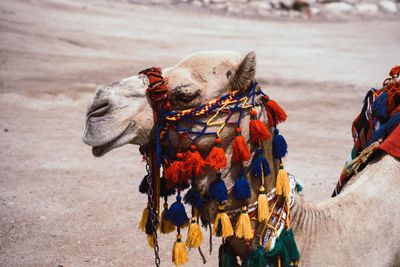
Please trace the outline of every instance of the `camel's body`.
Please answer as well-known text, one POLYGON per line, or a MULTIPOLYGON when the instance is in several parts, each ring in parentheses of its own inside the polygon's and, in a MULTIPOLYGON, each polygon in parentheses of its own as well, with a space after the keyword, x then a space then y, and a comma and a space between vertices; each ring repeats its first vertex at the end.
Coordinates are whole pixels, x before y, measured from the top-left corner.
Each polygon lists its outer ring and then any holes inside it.
MULTIPOLYGON (((397 229, 400 213, 396 211, 400 197, 400 162, 387 154, 369 165, 357 177, 357 181, 347 187, 343 193, 337 197, 324 202, 314 207, 309 206, 298 198, 292 210, 292 226, 295 232, 302 257, 301 266, 395 266, 396 257, 400 255, 400 233, 397 229)), ((149 133, 153 125, 151 108, 145 102, 144 92, 148 84, 147 78, 142 76, 133 76, 105 87, 98 91, 92 105, 89 109, 84 141, 93 147, 93 154, 99 157, 112 149, 127 143, 144 144, 149 141, 149 133), (131 104, 135 100, 139 103, 135 106, 131 104)), ((242 58, 238 53, 218 51, 200 53, 182 60, 177 66, 164 70, 163 75, 169 79, 169 86, 173 99, 174 108, 181 109, 193 107, 225 94, 227 87, 244 87, 248 81, 254 78, 255 70, 255 54, 249 54, 242 62, 242 58)), ((271 172, 267 185, 269 191, 274 186, 278 163, 273 164, 270 142, 267 142, 265 152, 271 166, 271 172)), ((222 131, 223 145, 229 160, 232 152, 231 143, 234 135, 233 128, 222 131)), ((222 173, 229 190, 240 169, 233 166, 222 173)), ((208 173, 195 180, 199 189, 204 192, 215 176, 208 173)), ((201 152, 208 151, 213 143, 213 138, 202 138, 197 144, 201 152)), ((215 215, 215 205, 211 204, 206 206, 203 216, 210 220, 215 215)), ((242 252, 240 242, 236 242, 235 250, 239 256, 242 252)), ((231 200, 226 208, 237 208, 238 204, 231 200)), ((251 185, 254 192, 259 186, 254 181, 251 185)), ((243 135, 248 137, 248 129, 244 126, 243 135)), ((248 116, 242 124, 247 126, 248 116)), ((252 194, 253 202, 256 194, 252 194)))

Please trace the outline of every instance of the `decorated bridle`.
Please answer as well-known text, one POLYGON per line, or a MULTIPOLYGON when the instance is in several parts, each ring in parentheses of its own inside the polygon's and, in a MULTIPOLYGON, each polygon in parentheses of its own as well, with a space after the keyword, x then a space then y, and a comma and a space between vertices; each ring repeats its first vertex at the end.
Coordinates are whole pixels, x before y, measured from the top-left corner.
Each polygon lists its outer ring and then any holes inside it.
POLYGON ((249 241, 255 237, 251 222, 251 217, 262 225, 259 241, 259 247, 242 260, 242 266, 266 266, 267 263, 288 266, 297 266, 300 257, 290 226, 290 200, 294 186, 293 179, 283 168, 282 158, 287 154, 287 143, 277 128, 277 124, 285 121, 287 117, 285 112, 276 102, 265 95, 256 81, 252 81, 246 90, 236 90, 194 108, 183 110, 173 110, 171 96, 167 86, 168 81, 164 79, 160 68, 150 68, 139 72, 148 77, 149 85, 145 93, 153 110, 154 124, 151 134, 151 142, 146 146, 141 146, 141 152, 146 160, 148 173, 140 184, 139 191, 148 195, 148 206, 144 209, 139 228, 148 235, 149 245, 155 249, 156 266, 160 265, 157 231, 164 234, 177 230, 177 238, 173 246, 172 261, 177 266, 188 262, 187 248, 200 248, 203 238, 199 223, 199 217, 206 200, 195 187, 193 182, 195 178, 204 174, 206 167, 216 172, 216 178, 208 190, 208 198, 219 203, 212 230, 213 235, 223 238, 223 244, 220 249, 220 266, 235 266, 237 260, 225 240, 234 236, 249 241), (233 197, 243 203, 238 216, 234 212, 224 210, 228 197, 228 191, 221 175, 221 170, 227 167, 227 161, 220 134, 225 127, 235 127, 236 136, 233 140, 232 163, 241 165, 240 174, 233 185, 233 197), (276 186, 272 192, 266 193, 266 177, 271 174, 269 164, 263 153, 263 143, 272 138, 273 157, 281 162, 276 179, 276 186), (254 211, 250 216, 247 201, 251 196, 250 186, 245 174, 246 170, 256 179, 260 181, 259 193, 256 203, 251 206, 254 211), (203 136, 215 136, 215 144, 204 159, 195 145, 203 136), (249 129, 251 142, 256 148, 253 158, 242 133, 241 122, 246 113, 250 113, 249 129), (256 107, 264 107, 268 118, 268 126, 260 120, 256 107), (184 202, 192 207, 190 220, 182 202, 181 192, 190 187, 184 198, 184 202), (176 154, 171 144, 171 132, 178 136, 179 143, 176 154), (189 225, 186 241, 182 240, 181 229, 189 225), (176 202, 168 207, 167 198, 176 193, 176 202), (188 141, 192 144, 187 151, 183 151, 182 140, 188 141), (236 216, 237 222, 234 228, 231 222, 231 216, 236 216), (160 198, 164 199, 163 210, 160 215, 160 198), (251 160, 248 170, 243 163, 251 160), (274 128, 272 137, 269 128, 274 128))

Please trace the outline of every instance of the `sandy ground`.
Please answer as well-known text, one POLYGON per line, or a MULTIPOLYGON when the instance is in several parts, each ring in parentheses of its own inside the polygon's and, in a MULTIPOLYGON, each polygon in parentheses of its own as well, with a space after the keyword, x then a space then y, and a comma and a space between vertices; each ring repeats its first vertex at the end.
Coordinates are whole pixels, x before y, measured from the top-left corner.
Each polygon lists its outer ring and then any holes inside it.
MULTIPOLYGON (((287 109, 289 120, 281 129, 289 144, 290 153, 287 160, 287 169, 305 181, 305 198, 316 203, 329 197, 351 146, 350 124, 359 109, 366 89, 380 84, 393 64, 399 63, 400 21, 331 22, 327 23, 295 22, 276 22, 228 18, 185 10, 164 9, 107 1, 14 1, 0 2, 0 266, 136 266, 153 265, 153 255, 137 226, 145 199, 136 191, 144 171, 137 147, 129 146, 111 152, 99 160, 92 157, 90 149, 81 142, 84 124, 84 113, 96 87, 133 74, 148 66, 168 66, 192 52, 208 49, 231 49, 243 52, 256 51, 259 65, 257 76, 265 82, 264 88, 287 109)), ((161 237, 161 255, 164 266, 170 266, 171 248, 174 237, 161 237)), ((208 266, 216 266, 218 240, 214 240, 214 253, 208 257, 208 266)), ((191 266, 203 266, 196 251, 190 251, 191 266)))

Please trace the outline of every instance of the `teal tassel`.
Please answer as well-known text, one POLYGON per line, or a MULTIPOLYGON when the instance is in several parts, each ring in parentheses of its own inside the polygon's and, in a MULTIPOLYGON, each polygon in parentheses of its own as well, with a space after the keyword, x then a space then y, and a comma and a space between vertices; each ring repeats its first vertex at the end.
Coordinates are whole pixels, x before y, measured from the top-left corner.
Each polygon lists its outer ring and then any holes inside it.
POLYGON ((289 256, 291 262, 292 261, 296 261, 300 260, 300 254, 298 250, 296 242, 293 234, 292 229, 284 229, 281 234, 280 237, 285 246, 289 256))
POLYGON ((273 249, 265 254, 267 264, 276 264, 278 257, 281 257, 281 261, 284 265, 285 266, 289 266, 290 259, 288 253, 288 252, 284 244, 280 238, 280 237, 276 239, 275 245, 273 249))
POLYGON ((233 251, 227 243, 225 243, 221 245, 219 249, 219 267, 236 267, 238 264, 236 257, 233 251))
POLYGON ((259 246, 256 250, 252 251, 248 258, 244 259, 241 266, 244 267, 265 267, 267 263, 266 261, 264 248, 261 246, 259 246))

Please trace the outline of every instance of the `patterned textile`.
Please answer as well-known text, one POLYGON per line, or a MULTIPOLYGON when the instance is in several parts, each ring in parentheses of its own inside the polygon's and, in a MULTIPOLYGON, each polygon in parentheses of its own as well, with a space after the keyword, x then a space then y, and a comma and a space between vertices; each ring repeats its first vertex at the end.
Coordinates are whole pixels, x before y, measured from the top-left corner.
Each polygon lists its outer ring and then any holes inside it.
MULTIPOLYGON (((366 95, 364 100, 364 104, 360 113, 355 119, 352 125, 352 131, 354 143, 349 160, 346 163, 346 165, 340 176, 337 184, 332 195, 333 198, 340 193, 344 186, 352 176, 348 171, 347 163, 358 157, 368 146, 380 139, 381 145, 377 148, 396 157, 400 157, 400 131, 399 127, 400 119, 400 83, 399 78, 400 67, 397 66, 391 69, 390 76, 392 77, 385 80, 382 89, 370 89, 366 95)), ((367 163, 363 163, 361 168, 365 167, 367 163)))

